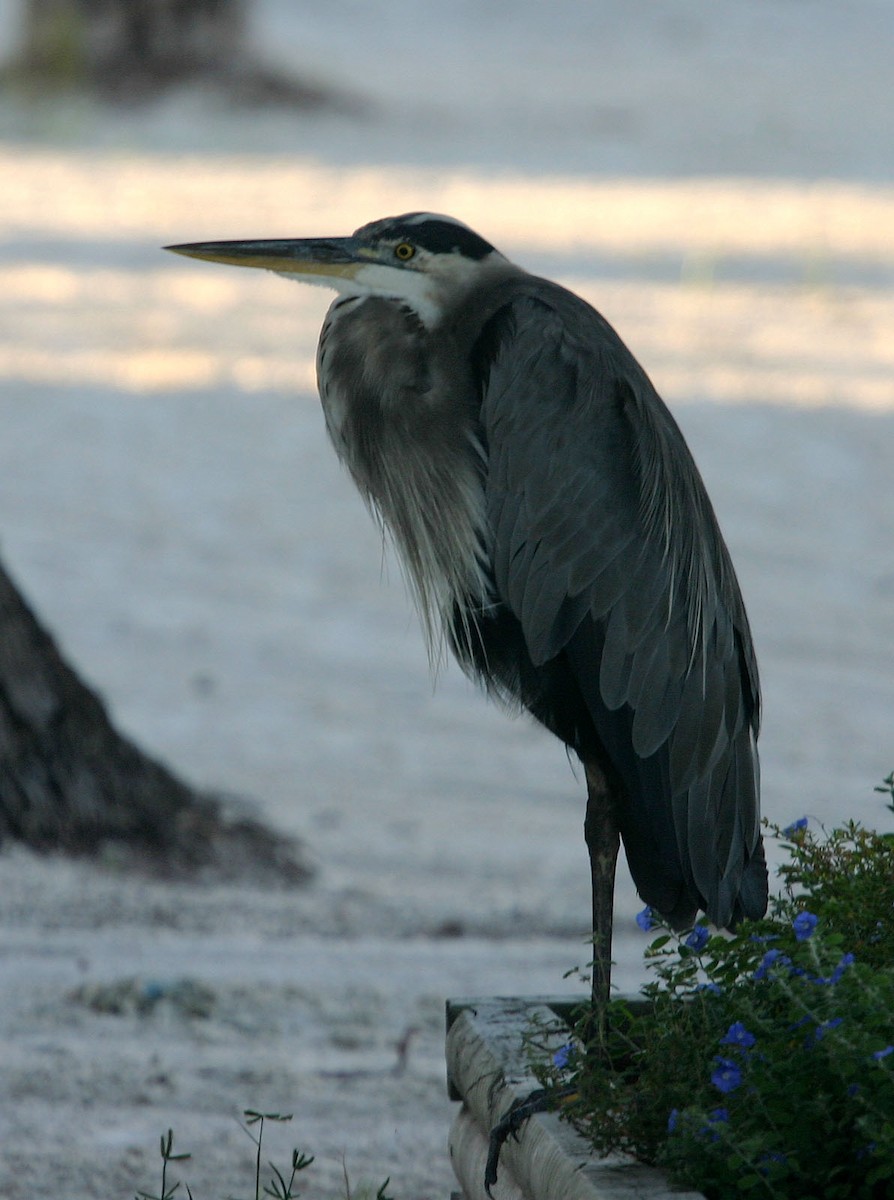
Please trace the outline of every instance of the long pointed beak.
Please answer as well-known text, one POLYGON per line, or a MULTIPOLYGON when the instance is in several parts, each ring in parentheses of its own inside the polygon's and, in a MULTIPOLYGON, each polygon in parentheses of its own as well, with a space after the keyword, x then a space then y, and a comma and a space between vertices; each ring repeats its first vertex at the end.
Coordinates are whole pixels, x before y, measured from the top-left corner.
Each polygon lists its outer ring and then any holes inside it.
POLYGON ((325 239, 287 239, 207 242, 167 246, 166 250, 194 258, 240 266, 261 268, 287 274, 336 278, 352 277, 360 266, 374 260, 374 253, 357 237, 325 239))

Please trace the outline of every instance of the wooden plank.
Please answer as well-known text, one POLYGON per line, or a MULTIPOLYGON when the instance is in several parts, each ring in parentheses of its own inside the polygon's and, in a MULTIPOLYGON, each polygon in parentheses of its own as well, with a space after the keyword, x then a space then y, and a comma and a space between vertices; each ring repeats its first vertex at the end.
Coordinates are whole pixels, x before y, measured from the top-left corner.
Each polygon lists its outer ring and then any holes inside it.
MULTIPOLYGON (((454 1172, 461 1186, 464 1200, 488 1200, 484 1185, 485 1172, 489 1146, 488 1140, 467 1108, 462 1105, 450 1130, 448 1146, 454 1172)), ((502 1165, 498 1180, 492 1189, 492 1200, 528 1200, 515 1179, 508 1165, 502 1165)))
MULTIPOLYGON (((490 1012, 494 1005, 505 1006, 507 1010, 515 1010, 520 1004, 525 1011, 535 1008, 549 1009, 551 1016, 566 1022, 571 1022, 589 1001, 589 992, 578 999, 562 996, 528 996, 521 998, 483 997, 465 997, 451 998, 446 1001, 446 1029, 448 1036, 454 1022, 466 1009, 476 1013, 479 1009, 490 1012)), ((464 1097, 457 1089, 450 1073, 448 1057, 447 1083, 449 1099, 461 1102, 464 1097)))
MULTIPOLYGON (((620 1156, 598 1159, 592 1152, 588 1143, 555 1113, 541 1113, 531 1118, 522 1128, 517 1142, 509 1138, 501 1152, 501 1171, 507 1168, 526 1200, 643 1200, 704 1200, 698 1193, 673 1191, 660 1171, 620 1156)), ((448 1075, 484 1139, 513 1103, 526 1097, 540 1085, 530 1072, 522 1047, 524 1036, 535 1020, 548 1025, 555 1017, 550 1005, 526 1000, 479 999, 455 1007, 447 1040, 448 1075)), ((562 1034, 555 1035, 555 1049, 563 1042, 562 1034)), ((484 1197, 482 1176, 480 1196, 484 1197)))
MULTIPOLYGON (((546 1006, 561 1020, 570 1024, 586 1011, 590 1003, 590 994, 588 992, 578 997, 563 995, 540 995, 517 998, 487 997, 459 997, 451 998, 446 1001, 446 1027, 448 1032, 455 1019, 466 1009, 474 1009, 483 1004, 502 1003, 514 1005, 520 1003, 530 1006, 546 1006)), ((650 1007, 652 1001, 640 994, 626 994, 618 993, 611 998, 609 1013, 614 1005, 621 1005, 635 1013, 645 1011, 650 1007)))

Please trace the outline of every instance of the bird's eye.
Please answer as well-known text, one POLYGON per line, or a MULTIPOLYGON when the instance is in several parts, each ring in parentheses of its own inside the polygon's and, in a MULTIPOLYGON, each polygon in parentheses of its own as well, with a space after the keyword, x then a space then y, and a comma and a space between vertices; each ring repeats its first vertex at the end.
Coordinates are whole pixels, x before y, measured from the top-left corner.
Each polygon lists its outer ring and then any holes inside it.
POLYGON ((407 261, 413 257, 415 253, 415 247, 411 244, 407 242, 401 242, 395 246, 394 254, 400 261, 407 261))

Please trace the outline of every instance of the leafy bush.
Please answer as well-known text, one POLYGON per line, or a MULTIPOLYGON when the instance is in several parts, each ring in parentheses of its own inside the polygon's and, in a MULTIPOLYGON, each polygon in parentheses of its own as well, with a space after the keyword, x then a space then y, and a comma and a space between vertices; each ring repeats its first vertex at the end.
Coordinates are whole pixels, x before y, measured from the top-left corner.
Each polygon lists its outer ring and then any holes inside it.
MULTIPOLYGON (((586 1030, 599 1028, 590 1012, 574 1025, 572 1041, 540 1074, 547 1085, 575 1088, 566 1113, 601 1154, 620 1149, 667 1168, 675 1180, 715 1197, 748 1194, 798 1200, 881 1200, 894 1195, 894 835, 870 831, 854 823, 817 835, 803 818, 784 830, 768 827, 789 855, 779 871, 783 886, 764 921, 743 923, 734 935, 713 934, 700 925, 681 938, 663 930, 646 951, 655 977, 646 985, 642 1002, 612 1002, 606 1027, 588 1038, 586 1030)), ((659 929, 648 909, 637 921, 659 929)), ((894 794, 894 774, 881 790, 894 794)))

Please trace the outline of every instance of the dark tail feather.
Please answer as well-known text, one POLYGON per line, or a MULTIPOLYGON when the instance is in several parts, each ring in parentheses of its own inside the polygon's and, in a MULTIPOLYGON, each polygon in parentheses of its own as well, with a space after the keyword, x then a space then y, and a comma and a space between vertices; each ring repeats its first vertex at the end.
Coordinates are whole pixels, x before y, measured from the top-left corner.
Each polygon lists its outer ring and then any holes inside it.
POLYGON ((763 844, 760 840, 746 867, 742 879, 740 890, 733 911, 733 925, 744 918, 759 919, 765 915, 768 904, 768 873, 763 844))

